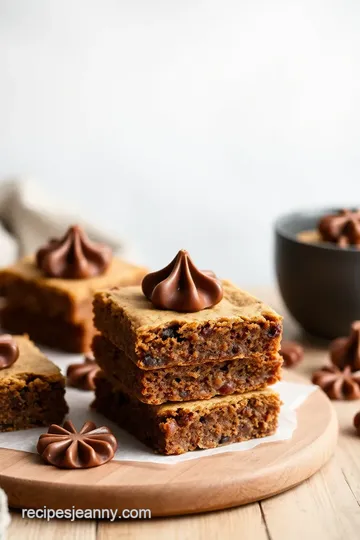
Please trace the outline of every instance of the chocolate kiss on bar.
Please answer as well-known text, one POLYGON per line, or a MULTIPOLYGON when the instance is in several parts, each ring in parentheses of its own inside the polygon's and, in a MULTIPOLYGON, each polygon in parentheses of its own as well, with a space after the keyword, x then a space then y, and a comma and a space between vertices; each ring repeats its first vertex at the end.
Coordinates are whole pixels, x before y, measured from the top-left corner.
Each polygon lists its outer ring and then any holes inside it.
POLYGON ((91 242, 81 227, 77 225, 71 227, 61 239, 51 239, 47 245, 39 250, 36 255, 37 266, 48 276, 52 277, 70 279, 83 279, 97 276, 103 274, 110 264, 112 259, 112 251, 110 247, 102 244, 91 242))
POLYGON ((196 268, 189 255, 186 250, 181 250, 168 266, 156 272, 151 273, 145 276, 142 282, 142 289, 144 294, 153 304, 156 308, 181 312, 196 312, 215 305, 220 302, 223 297, 223 291, 222 284, 211 271, 202 271, 196 268))
POLYGON ((8 334, 0 335, 0 369, 8 368, 18 359, 19 355, 19 349, 17 344, 12 336, 8 334))

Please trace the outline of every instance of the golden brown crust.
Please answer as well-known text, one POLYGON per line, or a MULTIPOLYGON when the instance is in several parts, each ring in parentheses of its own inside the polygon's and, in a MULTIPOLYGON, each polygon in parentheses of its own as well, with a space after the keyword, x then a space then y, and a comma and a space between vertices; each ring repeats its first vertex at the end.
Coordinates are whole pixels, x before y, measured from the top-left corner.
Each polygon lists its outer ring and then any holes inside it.
POLYGON ((198 324, 204 323, 210 320, 216 322, 238 321, 257 323, 269 321, 281 322, 283 318, 268 306, 248 293, 238 288, 227 280, 223 280, 224 297, 216 306, 193 313, 182 313, 154 308, 151 303, 143 294, 140 287, 135 286, 99 292, 95 295, 99 303, 109 304, 113 306, 114 311, 119 310, 125 313, 133 329, 144 331, 166 325, 193 323, 198 324))
POLYGON ((154 409, 156 415, 160 417, 164 415, 175 414, 180 409, 185 412, 193 412, 195 411, 200 414, 204 414, 215 409, 230 405, 238 405, 247 401, 254 397, 259 398, 260 396, 266 398, 266 397, 278 399, 278 394, 270 388, 266 388, 261 390, 249 392, 241 394, 235 394, 224 396, 217 396, 209 400, 198 400, 179 403, 166 403, 158 406, 154 409))

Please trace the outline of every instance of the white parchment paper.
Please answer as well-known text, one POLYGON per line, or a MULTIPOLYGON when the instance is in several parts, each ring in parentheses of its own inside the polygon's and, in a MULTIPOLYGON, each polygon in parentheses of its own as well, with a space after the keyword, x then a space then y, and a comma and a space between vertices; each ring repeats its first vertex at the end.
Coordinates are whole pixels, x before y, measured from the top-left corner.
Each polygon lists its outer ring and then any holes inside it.
MULTIPOLYGON (((260 439, 256 439, 244 442, 227 445, 217 448, 186 453, 179 456, 161 456, 156 454, 150 449, 101 415, 93 411, 89 407, 94 398, 93 392, 85 392, 70 388, 66 389, 66 399, 70 409, 69 416, 78 430, 85 421, 92 420, 97 426, 106 425, 112 430, 118 441, 118 449, 113 460, 120 461, 134 461, 167 464, 175 464, 180 462, 221 453, 248 450, 265 443, 288 440, 292 437, 297 425, 296 409, 300 406, 317 387, 313 385, 283 382, 279 382, 272 387, 280 394, 283 404, 280 415, 278 429, 274 435, 260 439)), ((40 434, 46 432, 46 428, 35 428, 33 429, 0 434, 0 448, 6 448, 36 453, 36 445, 40 434)), ((83 357, 79 355, 65 355, 46 350, 48 357, 61 367, 64 373, 68 364, 82 361, 83 357)))

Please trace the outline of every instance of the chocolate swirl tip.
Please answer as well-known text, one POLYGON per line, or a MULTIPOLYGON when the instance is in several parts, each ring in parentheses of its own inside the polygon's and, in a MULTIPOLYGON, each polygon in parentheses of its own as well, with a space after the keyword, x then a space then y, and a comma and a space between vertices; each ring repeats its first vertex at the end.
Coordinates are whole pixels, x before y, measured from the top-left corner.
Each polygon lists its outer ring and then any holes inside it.
POLYGON ((95 424, 89 421, 84 424, 79 432, 76 429, 71 421, 67 421, 61 426, 55 424, 51 425, 47 433, 41 435, 38 441, 37 450, 45 462, 60 468, 74 469, 96 467, 104 464, 112 459, 117 448, 117 442, 115 437, 108 428, 104 426, 97 428, 95 424))
POLYGON ((36 257, 37 266, 49 277, 68 279, 84 279, 97 276, 103 274, 110 265, 112 258, 112 251, 110 247, 103 244, 91 242, 81 227, 77 225, 70 227, 64 236, 59 239, 51 239, 47 245, 38 250, 36 257))
POLYGON ((19 356, 19 349, 17 344, 14 338, 9 334, 0 335, 0 370, 8 368, 15 363, 19 356))
POLYGON ((211 270, 202 271, 197 268, 192 261, 187 251, 181 249, 169 265, 158 271, 149 274, 145 276, 142 282, 142 290, 144 294, 152 303, 156 308, 181 312, 196 312, 213 306, 219 303, 223 297, 223 290, 221 282, 211 270))

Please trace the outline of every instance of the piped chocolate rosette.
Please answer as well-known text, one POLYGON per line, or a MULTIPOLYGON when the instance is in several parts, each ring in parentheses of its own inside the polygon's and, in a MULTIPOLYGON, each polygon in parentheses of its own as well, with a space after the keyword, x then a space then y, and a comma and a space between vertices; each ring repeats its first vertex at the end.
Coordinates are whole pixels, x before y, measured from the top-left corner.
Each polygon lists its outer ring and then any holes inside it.
POLYGON ((152 303, 156 308, 181 312, 196 312, 213 306, 219 303, 223 297, 223 288, 221 282, 212 271, 201 271, 195 266, 186 250, 180 250, 174 259, 164 268, 160 270, 149 274, 145 276, 142 282, 142 290, 144 294, 152 303))
POLYGON ((94 390, 95 386, 94 380, 100 369, 96 362, 92 353, 90 351, 85 357, 83 362, 79 363, 70 364, 67 369, 67 384, 72 387, 87 391, 94 390))
POLYGON ((63 237, 59 239, 51 239, 48 244, 40 249, 36 255, 36 261, 38 268, 42 270, 46 276, 65 279, 84 279, 98 276, 104 273, 110 265, 112 258, 112 251, 110 247, 104 244, 92 242, 80 226, 75 225, 70 227, 63 237))
POLYGON ((332 365, 324 367, 314 373, 312 378, 312 382, 320 386, 330 399, 336 400, 340 399, 349 400, 353 400, 360 399, 360 321, 354 321, 351 326, 350 335, 346 337, 340 337, 331 342, 329 352, 332 365))
POLYGON ((98 427, 91 421, 85 422, 81 429, 78 431, 69 419, 61 426, 56 424, 52 424, 47 433, 42 434, 38 440, 37 451, 46 463, 60 468, 73 469, 79 469, 96 467, 105 464, 113 458, 117 447, 117 440, 110 430, 105 426, 98 427))
POLYGON ((354 321, 351 326, 350 335, 346 337, 340 337, 331 342, 330 347, 330 355, 332 363, 340 369, 344 369, 346 366, 350 366, 352 372, 360 371, 360 321, 354 321))
POLYGON ((323 241, 335 244, 342 248, 350 246, 360 247, 360 210, 356 210, 342 209, 336 214, 325 215, 320 221, 318 225, 318 231, 323 241))
POLYGON ((335 213, 324 215, 319 221, 316 229, 310 230, 305 230, 298 233, 297 239, 305 243, 321 243, 326 242, 337 246, 341 248, 353 247, 360 248, 360 210, 342 209, 335 213))

